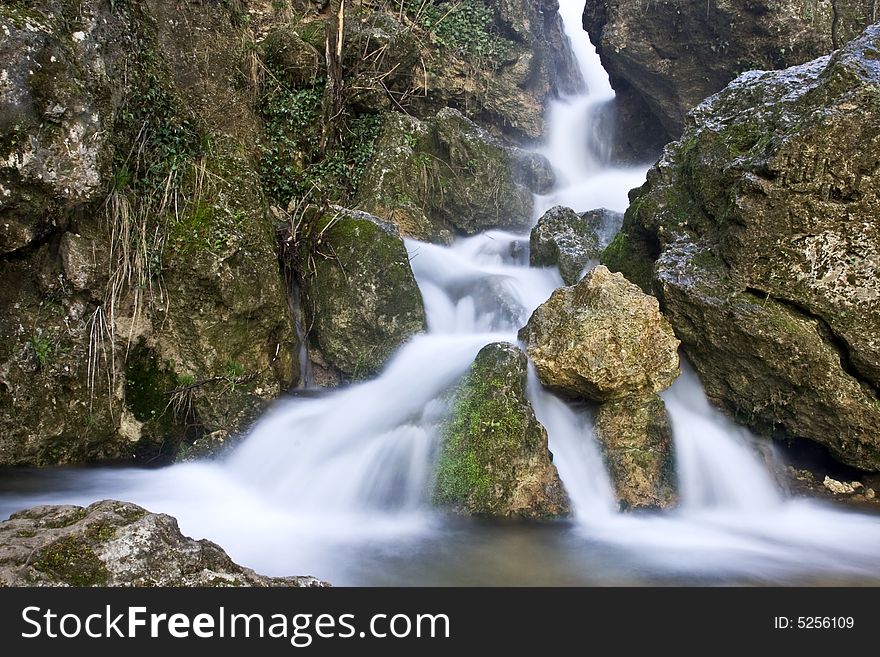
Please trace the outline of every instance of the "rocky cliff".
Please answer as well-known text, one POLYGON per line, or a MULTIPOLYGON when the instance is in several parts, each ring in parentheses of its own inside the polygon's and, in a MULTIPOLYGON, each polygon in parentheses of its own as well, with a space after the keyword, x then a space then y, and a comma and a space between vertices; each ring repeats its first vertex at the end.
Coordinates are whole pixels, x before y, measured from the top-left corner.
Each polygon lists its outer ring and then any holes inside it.
POLYGON ((603 261, 657 294, 710 396, 725 405, 741 421, 765 433, 806 438, 827 446, 840 461, 867 470, 880 470, 880 250, 880 26, 874 26, 836 53, 780 72, 748 72, 697 108, 681 140, 669 146, 643 188, 634 193, 622 232, 603 254, 603 261))

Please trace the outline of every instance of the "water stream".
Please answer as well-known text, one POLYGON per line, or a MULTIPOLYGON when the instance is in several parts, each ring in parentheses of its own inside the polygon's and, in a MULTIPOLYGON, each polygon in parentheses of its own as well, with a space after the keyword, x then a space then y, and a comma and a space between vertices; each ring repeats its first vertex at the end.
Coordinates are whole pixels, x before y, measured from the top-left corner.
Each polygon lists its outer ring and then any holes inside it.
MULTIPOLYGON (((446 411, 444 393, 460 378, 482 346, 498 340, 512 341, 533 310, 563 283, 556 269, 530 269, 521 257, 527 236, 491 231, 445 247, 408 240, 407 245, 425 304, 430 329, 402 346, 378 378, 317 397, 298 397, 277 402, 239 447, 221 461, 179 465, 158 470, 122 469, 48 470, 21 472, 7 479, 10 489, 0 495, 0 517, 37 503, 87 503, 106 498, 127 500, 177 517, 184 533, 217 541, 237 561, 266 574, 312 574, 339 584, 474 584, 843 583, 880 583, 880 517, 841 511, 813 501, 786 499, 751 445, 754 438, 710 407, 695 376, 688 369, 664 396, 673 424, 682 507, 667 514, 626 515, 617 513, 598 446, 593 438, 590 409, 571 406, 545 391, 532 374, 528 391, 538 417, 548 430, 554 458, 575 510, 573 520, 537 525, 498 524, 446 517, 429 506, 429 493, 439 425, 446 411)), ((614 95, 579 20, 585 0, 562 0, 560 9, 587 85, 586 95, 557 101, 549 109, 549 135, 544 151, 556 168, 561 184, 553 194, 535 200, 538 212, 560 202, 581 211, 599 207, 624 210, 629 189, 642 183, 647 167, 615 168, 608 165, 609 145, 589 130, 591 110, 614 95)))

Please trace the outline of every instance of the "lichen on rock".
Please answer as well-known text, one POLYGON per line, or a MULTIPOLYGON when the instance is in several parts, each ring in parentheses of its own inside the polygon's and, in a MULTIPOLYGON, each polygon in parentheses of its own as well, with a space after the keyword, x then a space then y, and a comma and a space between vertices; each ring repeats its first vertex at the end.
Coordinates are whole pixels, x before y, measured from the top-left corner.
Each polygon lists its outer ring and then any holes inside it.
POLYGON ((413 335, 427 329, 422 299, 410 266, 407 250, 396 228, 366 213, 334 207, 324 211, 313 209, 308 212, 304 228, 298 233, 297 269, 311 336, 328 362, 349 378, 362 379, 376 373, 399 346, 413 335))
POLYGON ((679 374, 678 342, 669 323, 660 312, 657 300, 647 295, 619 274, 613 274, 603 266, 598 266, 575 286, 560 288, 532 316, 519 335, 542 383, 547 387, 565 394, 601 402, 647 393, 656 393, 668 387, 679 374))

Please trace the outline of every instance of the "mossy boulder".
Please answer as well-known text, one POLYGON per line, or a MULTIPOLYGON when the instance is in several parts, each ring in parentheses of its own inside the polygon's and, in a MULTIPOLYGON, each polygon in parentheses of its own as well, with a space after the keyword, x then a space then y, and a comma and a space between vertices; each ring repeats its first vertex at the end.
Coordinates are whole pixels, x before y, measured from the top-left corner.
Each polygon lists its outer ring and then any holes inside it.
POLYGON ((451 417, 443 427, 434 494, 435 503, 467 515, 525 518, 548 518, 569 514, 569 502, 550 455, 546 430, 536 419, 526 393, 527 359, 520 349, 511 344, 495 343, 482 349, 462 382, 451 396, 451 417))
POLYGON ((310 336, 329 364, 351 378, 366 378, 379 370, 398 346, 413 335, 427 329, 422 298, 411 269, 406 248, 396 228, 366 213, 335 207, 325 211, 311 210, 298 236, 297 267, 310 336))
POLYGON ((530 264, 534 267, 557 267, 566 285, 573 285, 581 278, 581 274, 590 262, 597 262, 600 254, 600 249, 597 216, 589 213, 578 214, 569 208, 557 206, 547 211, 539 220, 530 235, 530 264))
POLYGON ((665 509, 674 505, 677 501, 672 429, 663 400, 657 394, 645 397, 636 396, 603 403, 598 407, 595 417, 595 432, 602 448, 620 508, 627 511, 638 510, 665 509))
POLYGON ((0 586, 62 586, 85 587, 101 586, 232 587, 314 587, 327 585, 312 577, 265 577, 234 563, 219 546, 207 540, 196 541, 181 534, 175 519, 167 515, 151 513, 131 503, 106 500, 86 507, 70 506, 40 506, 17 512, 0 524, 0 586))
POLYGON ((471 234, 493 228, 523 230, 531 224, 533 207, 532 194, 546 192, 554 179, 550 165, 542 156, 514 147, 491 135, 454 109, 447 108, 425 121, 395 113, 388 113, 382 132, 374 147, 375 157, 364 173, 356 200, 358 206, 398 226, 403 235, 429 241, 449 241, 454 233, 471 234))
POLYGON ((783 71, 746 73, 696 109, 682 139, 668 148, 629 207, 614 257, 602 259, 656 291, 709 395, 750 426, 762 432, 807 438, 828 446, 837 458, 858 468, 880 470, 880 298, 880 185, 876 154, 880 148, 880 61, 877 57, 880 26, 874 26, 834 55, 783 71))
POLYGON ((567 395, 602 402, 658 392, 668 387, 679 374, 678 342, 669 323, 660 312, 657 299, 646 294, 619 274, 613 274, 603 266, 598 266, 576 285, 557 289, 547 301, 537 309, 519 335, 542 383, 546 386, 567 395))

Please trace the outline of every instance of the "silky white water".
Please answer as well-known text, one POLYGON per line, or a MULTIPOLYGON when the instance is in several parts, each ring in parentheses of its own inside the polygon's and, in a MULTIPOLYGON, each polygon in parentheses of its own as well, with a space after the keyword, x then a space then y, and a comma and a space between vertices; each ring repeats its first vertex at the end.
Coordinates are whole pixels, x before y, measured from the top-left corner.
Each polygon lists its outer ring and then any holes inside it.
MULTIPOLYGON (((815 502, 786 499, 751 445, 754 439, 711 407, 689 368, 664 396, 672 421, 682 503, 678 511, 654 515, 618 514, 588 408, 571 406, 545 391, 531 372, 528 391, 538 418, 547 428, 554 460, 574 506, 574 521, 540 525, 503 526, 444 517, 429 504, 438 426, 447 410, 446 395, 484 345, 496 341, 516 341, 516 332, 562 282, 556 269, 528 269, 524 256, 528 237, 493 231, 445 247, 408 240, 407 246, 426 307, 429 331, 406 342, 376 379, 314 397, 299 397, 278 402, 237 449, 221 461, 181 465, 158 470, 110 469, 35 472, 15 479, 15 490, 0 495, 0 517, 36 503, 87 503, 106 498, 128 500, 177 517, 185 534, 217 541, 237 561, 267 574, 312 574, 339 584, 600 584, 708 582, 840 583, 880 582, 880 517, 838 511, 815 502)), ((556 169, 561 184, 553 194, 536 200, 539 209, 563 202, 580 211, 600 207, 625 210, 628 190, 644 181, 645 168, 613 169, 606 163, 610 145, 591 132, 590 110, 614 95, 593 49, 579 25, 584 0, 562 0, 560 9, 589 90, 584 96, 557 100, 548 111, 550 133, 544 151, 556 169)))

